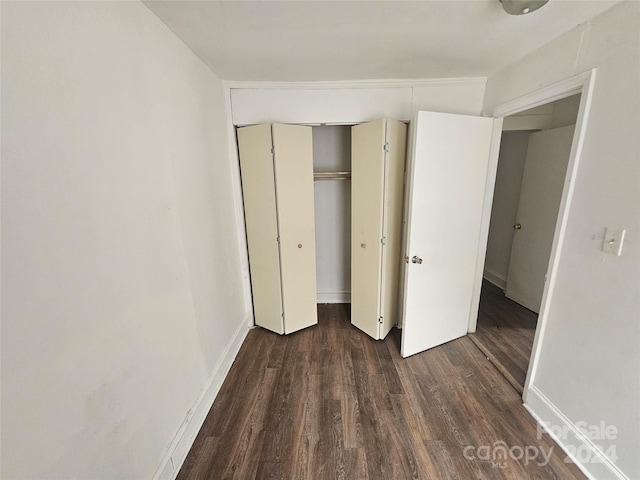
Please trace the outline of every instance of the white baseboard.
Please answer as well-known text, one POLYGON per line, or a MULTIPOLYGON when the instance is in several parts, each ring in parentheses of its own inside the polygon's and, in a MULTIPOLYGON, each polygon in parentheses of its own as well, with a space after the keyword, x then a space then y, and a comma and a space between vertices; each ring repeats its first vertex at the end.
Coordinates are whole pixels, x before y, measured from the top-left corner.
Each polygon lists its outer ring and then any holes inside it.
POLYGON ((619 480, 630 480, 628 476, 619 469, 612 460, 608 457, 569 419, 534 385, 530 385, 527 395, 527 402, 523 405, 542 427, 564 451, 567 455, 583 472, 589 479, 596 480, 612 479, 619 480), (562 439, 557 435, 557 431, 563 431, 562 439), (547 425, 554 427, 550 430, 547 425), (577 456, 575 452, 582 453, 577 456))
POLYGON ((351 303, 351 291, 323 291, 321 292, 317 292, 317 303, 351 303))
POLYGON ((483 278, 500 288, 500 289, 505 290, 506 288, 506 278, 502 275, 490 269, 485 268, 483 274, 483 278))
POLYGON ((249 321, 245 320, 241 322, 222 356, 222 359, 207 381, 201 393, 189 411, 174 438, 162 458, 159 466, 153 480, 174 480, 178 473, 215 399, 244 340, 250 329, 246 326, 249 321))

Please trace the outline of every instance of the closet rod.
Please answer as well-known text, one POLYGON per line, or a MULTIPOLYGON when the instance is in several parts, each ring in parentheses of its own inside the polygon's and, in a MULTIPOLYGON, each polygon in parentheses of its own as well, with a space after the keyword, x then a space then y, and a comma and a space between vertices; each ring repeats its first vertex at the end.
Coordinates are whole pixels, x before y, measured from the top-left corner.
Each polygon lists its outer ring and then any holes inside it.
POLYGON ((335 171, 333 172, 314 172, 314 180, 349 180, 351 177, 351 172, 345 171, 335 171))

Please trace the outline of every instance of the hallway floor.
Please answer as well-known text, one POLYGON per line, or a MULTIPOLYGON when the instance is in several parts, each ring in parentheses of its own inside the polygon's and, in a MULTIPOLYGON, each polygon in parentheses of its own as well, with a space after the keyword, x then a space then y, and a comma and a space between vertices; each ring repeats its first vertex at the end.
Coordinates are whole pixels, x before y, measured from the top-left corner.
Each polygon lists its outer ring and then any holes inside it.
POLYGON ((533 344, 538 315, 504 296, 503 290, 484 279, 482 287, 478 319, 476 332, 468 336, 514 387, 518 392, 522 393, 525 381, 533 344))

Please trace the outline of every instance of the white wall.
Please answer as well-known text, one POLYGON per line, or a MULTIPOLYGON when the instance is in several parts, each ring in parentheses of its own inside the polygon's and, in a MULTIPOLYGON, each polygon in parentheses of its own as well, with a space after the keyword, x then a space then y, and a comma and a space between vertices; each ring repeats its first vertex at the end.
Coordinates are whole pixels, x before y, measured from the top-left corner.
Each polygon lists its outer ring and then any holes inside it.
MULTIPOLYGON (((318 303, 339 303, 350 302, 351 280, 351 182, 347 180, 322 180, 314 182, 316 236, 316 264, 318 303)), ((313 155, 314 171, 351 171, 351 126, 321 126, 313 128, 313 155)))
POLYGON ((484 271, 484 277, 502 289, 506 288, 506 283, 514 231, 513 226, 516 221, 516 217, 527 151, 530 131, 509 131, 502 134, 492 209, 484 271))
POLYGON ((618 458, 608 470, 601 465, 588 462, 585 466, 598 478, 611 478, 617 467, 630 478, 640 478, 640 377, 637 372, 640 361, 640 293, 637 288, 640 283, 640 93, 640 3, 632 1, 620 3, 593 21, 580 26, 517 63, 495 74, 488 79, 484 110, 490 114, 495 106, 594 67, 598 69, 587 130, 555 286, 544 332, 538 364, 527 399, 530 408, 541 418, 556 423, 565 421, 574 426, 583 421, 596 426, 601 420, 618 428, 617 439, 593 440, 605 451, 614 445, 618 458), (617 257, 600 252, 605 227, 627 228, 627 235, 621 257, 617 257))
POLYGON ((486 79, 468 79, 407 81, 369 82, 339 82, 323 84, 279 83, 275 84, 247 83, 238 85, 231 83, 232 112, 234 125, 243 125, 274 122, 287 123, 331 123, 354 124, 384 118, 391 118, 402 121, 410 121, 415 111, 419 110, 476 115, 481 112, 486 79))
POLYGON ((553 103, 552 124, 551 128, 558 128, 571 125, 575 125, 579 109, 581 95, 577 94, 557 101, 553 103))
POLYGON ((193 434, 195 413, 202 415, 246 331, 247 319, 236 225, 232 175, 228 154, 228 127, 221 81, 140 2, 2 2, 2 478, 151 478, 165 466, 164 477, 172 474, 168 455, 189 425, 193 434))
POLYGON ((580 104, 580 94, 577 94, 549 103, 506 117, 503 123, 503 131, 542 130, 561 127, 575 124, 580 104))

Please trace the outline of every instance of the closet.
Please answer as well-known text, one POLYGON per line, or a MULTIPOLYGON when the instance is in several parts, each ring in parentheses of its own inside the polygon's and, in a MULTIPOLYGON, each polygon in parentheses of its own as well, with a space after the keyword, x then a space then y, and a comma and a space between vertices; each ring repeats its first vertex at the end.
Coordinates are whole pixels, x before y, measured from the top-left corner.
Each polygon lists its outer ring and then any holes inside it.
POLYGON ((383 119, 354 126, 305 126, 272 124, 238 128, 238 139, 255 319, 256 324, 281 334, 286 334, 317 323, 316 303, 351 303, 351 322, 374 339, 383 339, 398 320, 398 294, 404 166, 406 150, 406 124, 393 120, 383 119), (314 231, 317 242, 310 241, 314 231))
POLYGON ((288 334, 317 323, 316 289, 315 235, 312 162, 313 152, 311 127, 279 124, 262 124, 237 129, 243 195, 255 324, 280 334, 288 334))

